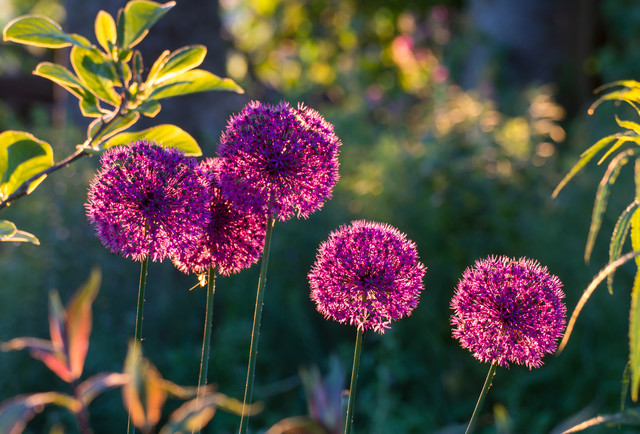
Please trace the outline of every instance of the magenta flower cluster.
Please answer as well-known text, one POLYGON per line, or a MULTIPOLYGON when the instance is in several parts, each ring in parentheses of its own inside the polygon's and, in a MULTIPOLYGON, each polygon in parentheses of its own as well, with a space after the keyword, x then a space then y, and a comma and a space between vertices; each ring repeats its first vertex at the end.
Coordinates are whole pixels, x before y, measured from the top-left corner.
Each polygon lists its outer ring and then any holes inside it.
POLYGON ((402 233, 388 224, 360 220, 341 227, 329 235, 329 239, 320 245, 316 260, 308 276, 311 289, 311 299, 317 304, 317 310, 327 318, 343 323, 354 325, 363 330, 373 330, 381 334, 390 327, 390 323, 410 314, 418 303, 420 294, 424 287, 423 278, 426 272, 425 266, 420 262, 415 244, 402 233))
POLYGON ((561 281, 536 261, 525 258, 516 259, 492 256, 486 259, 476 261, 475 265, 465 270, 451 301, 453 337, 459 340, 463 348, 468 348, 478 360, 507 368, 511 362, 532 368, 541 366, 543 355, 556 351, 558 339, 562 336, 565 324, 566 307, 563 301, 564 295, 561 281))
POLYGON ((238 114, 231 118, 225 131, 222 135, 218 149, 218 155, 221 159, 220 186, 226 198, 235 203, 239 208, 284 221, 294 216, 305 218, 322 207, 325 201, 331 197, 333 188, 338 178, 338 155, 341 142, 335 134, 332 126, 316 111, 301 105, 294 109, 284 102, 274 106, 254 101, 250 103, 238 114))
POLYGON ((210 198, 207 178, 198 167, 196 160, 185 156, 180 150, 167 148, 143 141, 137 141, 127 146, 117 146, 106 151, 101 158, 101 167, 90 185, 86 207, 87 216, 102 244, 113 253, 139 261, 148 258, 153 261, 160 261, 178 251, 192 248, 203 233, 210 220, 208 207, 210 198))
POLYGON ((208 174, 210 183, 210 200, 209 204, 210 220, 203 235, 193 249, 178 251, 172 258, 174 265, 183 272, 205 273, 211 266, 215 268, 217 272, 223 275, 228 275, 249 267, 259 259, 262 253, 265 234, 266 217, 250 212, 241 212, 234 207, 232 203, 224 198, 221 193, 218 180, 220 163, 219 159, 209 158, 200 164, 204 172, 208 174))

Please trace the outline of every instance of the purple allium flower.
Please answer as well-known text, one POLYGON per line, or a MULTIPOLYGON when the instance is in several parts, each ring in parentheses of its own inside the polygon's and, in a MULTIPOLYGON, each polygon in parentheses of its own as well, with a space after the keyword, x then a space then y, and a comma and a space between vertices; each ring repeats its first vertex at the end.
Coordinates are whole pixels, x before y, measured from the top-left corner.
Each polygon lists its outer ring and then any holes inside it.
POLYGON ((296 109, 284 102, 273 106, 255 101, 249 103, 240 113, 232 117, 221 137, 217 153, 222 160, 220 175, 220 185, 224 195, 242 209, 250 209, 257 213, 284 221, 295 215, 305 218, 320 208, 332 195, 332 190, 338 179, 338 154, 341 143, 330 124, 316 111, 301 105, 296 109))
POLYGON ((220 159, 208 158, 199 165, 210 177, 210 206, 211 220, 207 226, 205 232, 193 249, 179 251, 172 258, 174 265, 183 272, 205 273, 209 267, 215 267, 218 272, 223 275, 228 275, 249 267, 258 260, 262 253, 266 227, 266 217, 252 212, 241 212, 235 208, 231 202, 223 198, 219 188, 218 175, 220 159))
POLYGON ((153 261, 160 261, 175 251, 192 247, 203 232, 210 219, 208 209, 209 198, 208 179, 198 167, 196 160, 175 149, 163 147, 143 141, 137 141, 127 146, 117 146, 106 151, 101 158, 101 168, 91 182, 86 207, 87 216, 102 244, 112 252, 141 261, 147 257, 153 261))
POLYGON ((407 239, 405 235, 390 225, 362 220, 352 222, 349 226, 344 225, 329 235, 329 239, 321 244, 314 264, 308 276, 311 289, 311 299, 317 304, 317 310, 327 318, 343 323, 354 325, 363 330, 372 329, 382 335, 392 322, 410 314, 417 305, 420 293, 424 286, 422 281, 427 269, 419 260, 415 243, 407 239))
POLYGON ((478 360, 508 368, 510 362, 525 365, 531 369, 542 365, 542 358, 546 353, 554 353, 565 326, 566 307, 563 301, 564 296, 560 280, 537 262, 526 258, 512 259, 505 256, 492 257, 476 261, 475 266, 466 269, 458 285, 450 305, 455 312, 451 317, 453 336, 459 340, 463 348, 468 348, 478 360))

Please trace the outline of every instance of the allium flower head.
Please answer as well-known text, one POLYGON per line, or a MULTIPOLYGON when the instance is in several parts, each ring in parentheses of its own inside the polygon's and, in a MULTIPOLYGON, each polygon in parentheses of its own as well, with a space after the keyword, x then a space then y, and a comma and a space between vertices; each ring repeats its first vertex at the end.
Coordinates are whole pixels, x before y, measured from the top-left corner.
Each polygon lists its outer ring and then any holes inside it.
POLYGON ((553 353, 564 330, 566 309, 563 299, 562 282, 536 261, 525 258, 516 259, 492 256, 486 259, 476 261, 475 265, 465 270, 449 306, 455 311, 451 318, 453 336, 459 340, 463 348, 468 348, 478 360, 507 368, 511 362, 529 367, 541 367, 544 353, 553 353))
POLYGON ((250 211, 242 212, 235 208, 229 200, 224 199, 221 194, 218 181, 219 159, 208 158, 199 165, 210 178, 210 198, 209 206, 211 219, 203 235, 193 249, 178 251, 172 259, 177 268, 184 272, 204 273, 211 267, 215 267, 219 274, 228 275, 249 267, 258 260, 262 253, 265 235, 266 223, 265 216, 256 214, 250 211))
POLYGON ((88 219, 103 245, 112 252, 140 261, 147 257, 153 261, 160 261, 175 251, 190 248, 202 234, 209 221, 208 205, 209 201, 208 179, 198 167, 196 160, 176 149, 166 148, 143 141, 137 141, 127 146, 117 146, 106 151, 101 158, 101 168, 91 182, 85 207, 88 219))
POLYGON ((361 220, 352 222, 349 226, 344 225, 329 235, 329 239, 320 245, 316 260, 308 276, 311 289, 311 299, 316 303, 318 311, 328 319, 332 319, 341 323, 348 323, 364 330, 370 329, 383 334, 393 319, 397 320, 410 314, 417 305, 420 293, 424 287, 422 280, 427 270, 419 260, 415 243, 407 239, 405 235, 390 225, 361 220))
POLYGON ((305 218, 322 207, 325 201, 331 197, 333 188, 338 178, 338 154, 341 143, 330 124, 316 111, 301 105, 296 109, 283 102, 274 106, 255 101, 249 103, 240 113, 232 117, 221 137, 217 153, 221 158, 220 185, 224 195, 242 209, 250 209, 257 213, 284 221, 294 216, 305 218))

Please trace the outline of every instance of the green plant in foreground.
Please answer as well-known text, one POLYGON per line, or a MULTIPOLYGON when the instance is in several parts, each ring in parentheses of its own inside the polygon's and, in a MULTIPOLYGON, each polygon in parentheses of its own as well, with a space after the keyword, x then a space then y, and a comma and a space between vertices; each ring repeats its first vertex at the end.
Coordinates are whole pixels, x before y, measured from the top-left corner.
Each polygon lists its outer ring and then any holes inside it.
MULTIPOLYGON (((116 18, 101 10, 95 19, 95 35, 98 47, 81 35, 65 33, 59 24, 45 16, 27 15, 14 19, 3 29, 3 39, 23 44, 56 49, 71 46, 70 61, 73 71, 52 62, 43 62, 37 65, 34 74, 53 81, 78 98, 82 115, 92 120, 88 127, 86 140, 77 146, 76 151, 55 163, 51 145, 27 132, 17 131, 5 131, 0 134, 0 210, 33 191, 47 175, 64 167, 80 158, 116 145, 142 139, 157 142, 167 147, 175 147, 190 155, 201 155, 201 150, 194 138, 176 125, 164 124, 136 132, 126 131, 142 116, 153 118, 162 109, 159 100, 196 92, 227 90, 239 93, 244 91, 233 81, 196 68, 202 63, 207 51, 204 45, 189 45, 172 52, 165 50, 153 64, 144 79, 142 54, 134 48, 147 34, 152 25, 175 5, 175 0, 162 4, 146 0, 132 0, 120 9, 116 18)), ((1 220, 0 225, 0 241, 24 241, 39 244, 35 235, 17 229, 12 222, 1 220)))
MULTIPOLYGON (((595 240, 600 228, 611 190, 622 168, 629 163, 633 163, 634 169, 635 195, 631 202, 618 218, 611 237, 609 249, 609 262, 592 281, 582 295, 570 319, 563 339, 559 347, 559 352, 565 347, 581 310, 597 286, 606 278, 609 292, 613 292, 613 280, 615 271, 622 265, 635 258, 638 269, 635 276, 631 293, 631 306, 629 318, 629 359, 623 381, 620 413, 597 417, 574 427, 566 432, 576 432, 595 425, 610 423, 638 425, 640 418, 640 409, 624 409, 627 392, 630 388, 631 397, 634 402, 638 401, 640 385, 640 123, 621 119, 616 116, 616 122, 624 131, 602 138, 582 153, 578 161, 555 189, 553 197, 557 195, 564 186, 597 155, 604 151, 597 164, 609 161, 607 169, 601 180, 597 190, 585 252, 585 261, 589 260, 595 244, 595 240), (628 237, 631 241, 632 251, 623 255, 623 246, 628 237)), ((640 117, 640 82, 629 80, 623 80, 606 85, 598 90, 610 90, 596 101, 589 110, 590 115, 598 105, 604 101, 626 102, 640 117)))

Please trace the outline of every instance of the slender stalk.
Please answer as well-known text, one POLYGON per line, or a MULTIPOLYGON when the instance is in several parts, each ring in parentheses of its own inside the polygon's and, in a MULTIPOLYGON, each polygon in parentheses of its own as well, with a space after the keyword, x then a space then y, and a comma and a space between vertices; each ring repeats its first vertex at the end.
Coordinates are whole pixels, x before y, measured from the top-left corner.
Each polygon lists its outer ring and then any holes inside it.
MULTIPOLYGON (((206 308, 205 321, 201 359, 198 383, 199 391, 198 389, 197 400, 201 399, 202 395, 204 394, 204 390, 207 383, 211 333, 212 325, 213 301, 215 290, 215 271, 214 267, 210 267, 208 271, 207 282, 207 293, 206 308)), ((201 425, 198 429, 198 433, 201 431, 201 425)))
POLYGON ((465 432, 465 434, 469 434, 473 432, 481 409, 487 394, 492 382, 493 377, 495 374, 497 366, 496 361, 491 365, 488 373, 482 390, 471 418, 471 419, 465 432))
POLYGON ((363 333, 362 328, 358 327, 355 346, 353 364, 349 394, 348 406, 346 416, 344 434, 350 434, 353 422, 354 415, 355 399, 357 380, 363 341, 363 333))
MULTIPOLYGON (((139 344, 136 348, 141 348, 142 342, 142 325, 143 315, 144 297, 148 265, 148 256, 141 263, 140 281, 139 285, 138 300, 135 334, 135 342, 139 344)), ((130 414, 129 413, 127 425, 127 433, 130 434, 134 433, 135 428, 131 422, 130 414)))
POLYGON ((262 261, 258 284, 250 348, 250 352, 248 365, 244 399, 239 433, 244 434, 247 432, 249 416, 247 414, 249 405, 252 399, 258 343, 263 304, 270 247, 274 219, 270 216, 267 221, 262 261))

